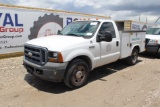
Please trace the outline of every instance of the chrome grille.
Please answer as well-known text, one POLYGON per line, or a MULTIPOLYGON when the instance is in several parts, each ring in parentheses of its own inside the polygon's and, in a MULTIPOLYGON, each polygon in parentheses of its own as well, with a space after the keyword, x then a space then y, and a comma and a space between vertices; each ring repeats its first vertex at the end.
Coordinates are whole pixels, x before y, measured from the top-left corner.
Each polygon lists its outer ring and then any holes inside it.
POLYGON ((24 48, 25 59, 36 64, 40 65, 44 65, 47 61, 47 49, 42 47, 35 46, 31 45, 25 45, 24 48))

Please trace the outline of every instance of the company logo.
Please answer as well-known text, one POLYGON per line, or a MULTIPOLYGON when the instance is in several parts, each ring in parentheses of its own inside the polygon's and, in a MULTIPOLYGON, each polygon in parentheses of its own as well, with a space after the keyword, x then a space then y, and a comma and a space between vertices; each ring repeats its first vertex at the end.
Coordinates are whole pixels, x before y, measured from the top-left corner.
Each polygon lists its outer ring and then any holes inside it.
POLYGON ((31 33, 30 34, 28 37, 30 40, 38 37, 50 36, 51 35, 57 34, 58 30, 61 30, 63 27, 63 18, 60 18, 59 15, 54 15, 53 13, 49 15, 47 14, 46 14, 42 17, 40 16, 37 21, 34 22, 34 26, 30 28, 31 33))
POLYGON ((28 55, 30 56, 34 55, 30 52, 28 52, 28 55))
POLYGON ((7 13, 3 14, 5 13, 0 13, 0 20, 2 23, 2 25, 0 25, 0 32, 19 32, 20 33, 24 31, 23 26, 23 24, 19 22, 19 18, 18 14, 14 14, 14 16, 12 13, 12 15, 9 13, 7 13))

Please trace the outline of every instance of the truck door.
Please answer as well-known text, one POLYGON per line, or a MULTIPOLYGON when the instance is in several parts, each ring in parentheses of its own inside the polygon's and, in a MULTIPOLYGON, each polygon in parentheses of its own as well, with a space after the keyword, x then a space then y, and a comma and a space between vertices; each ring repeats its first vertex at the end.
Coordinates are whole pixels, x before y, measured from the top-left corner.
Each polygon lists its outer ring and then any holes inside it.
POLYGON ((101 27, 99 31, 99 33, 103 35, 104 34, 100 32, 106 32, 106 31, 111 33, 112 35, 112 40, 111 42, 107 42, 103 41, 99 42, 100 50, 101 59, 100 60, 101 65, 107 64, 115 61, 119 59, 120 53, 120 41, 119 37, 117 37, 114 27, 112 22, 104 22, 101 27))

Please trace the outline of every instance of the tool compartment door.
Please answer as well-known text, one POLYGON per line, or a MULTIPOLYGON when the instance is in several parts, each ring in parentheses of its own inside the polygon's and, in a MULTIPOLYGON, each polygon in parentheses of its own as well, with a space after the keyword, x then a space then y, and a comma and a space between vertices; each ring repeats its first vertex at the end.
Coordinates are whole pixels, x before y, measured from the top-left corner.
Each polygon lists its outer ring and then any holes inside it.
POLYGON ((132 51, 135 46, 139 46, 139 50, 140 48, 139 52, 143 52, 145 49, 145 32, 143 31, 122 31, 121 33, 120 31, 121 43, 121 57, 119 58, 123 59, 121 58, 125 58, 131 55, 132 51))
POLYGON ((120 34, 121 44, 121 49, 120 47, 121 51, 120 59, 125 58, 129 56, 131 52, 130 41, 130 33, 129 32, 125 32, 125 33, 122 31, 120 31, 119 34, 120 34))

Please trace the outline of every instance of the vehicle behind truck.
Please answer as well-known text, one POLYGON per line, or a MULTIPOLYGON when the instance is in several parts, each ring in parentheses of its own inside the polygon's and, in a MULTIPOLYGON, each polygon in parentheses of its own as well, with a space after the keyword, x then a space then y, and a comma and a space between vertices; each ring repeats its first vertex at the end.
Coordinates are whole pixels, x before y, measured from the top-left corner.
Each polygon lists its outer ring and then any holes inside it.
POLYGON ((117 26, 115 22, 111 20, 87 20, 85 21, 77 21, 71 23, 65 27, 55 35, 44 37, 39 38, 28 41, 24 46, 24 65, 28 72, 40 78, 48 81, 59 82, 63 81, 68 87, 73 88, 79 88, 87 83, 87 79, 89 75, 89 72, 96 68, 116 61, 120 59, 126 59, 129 65, 133 65, 137 63, 138 53, 143 52, 145 45, 145 31, 124 31, 124 27, 120 24, 117 26))
POLYGON ((145 48, 146 46, 146 52, 154 54, 159 58, 160 58, 160 26, 155 26, 147 30, 146 35, 146 43, 145 48))

